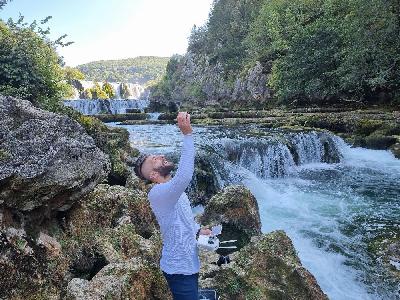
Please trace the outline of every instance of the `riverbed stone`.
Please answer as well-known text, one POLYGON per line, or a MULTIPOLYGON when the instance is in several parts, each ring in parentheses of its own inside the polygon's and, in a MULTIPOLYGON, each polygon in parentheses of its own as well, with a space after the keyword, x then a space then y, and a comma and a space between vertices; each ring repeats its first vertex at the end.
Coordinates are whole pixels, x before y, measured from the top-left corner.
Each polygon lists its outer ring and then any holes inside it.
POLYGON ((34 107, 30 102, 10 97, 0 97, 0 136, 1 152, 0 177, 0 204, 25 212, 40 209, 39 218, 55 210, 66 210, 78 199, 92 190, 96 184, 104 180, 110 169, 110 162, 106 155, 98 148, 93 140, 77 122, 66 116, 53 113, 34 107))
POLYGON ((371 253, 377 264, 381 265, 386 269, 385 276, 389 275, 388 280, 393 280, 400 281, 400 233, 396 232, 386 234, 377 236, 368 243, 368 249, 370 253, 371 253))

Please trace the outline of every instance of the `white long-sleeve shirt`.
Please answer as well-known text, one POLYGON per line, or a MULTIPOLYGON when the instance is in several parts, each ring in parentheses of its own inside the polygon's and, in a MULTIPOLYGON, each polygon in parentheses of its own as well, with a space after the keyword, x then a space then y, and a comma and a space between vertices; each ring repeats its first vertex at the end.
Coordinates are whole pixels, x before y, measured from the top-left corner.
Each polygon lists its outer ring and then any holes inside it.
POLYGON ((199 272, 200 264, 197 245, 196 234, 200 226, 194 219, 187 194, 184 192, 191 180, 194 172, 194 160, 195 154, 194 143, 192 134, 185 134, 183 141, 183 145, 177 170, 175 176, 166 182, 154 185, 149 192, 148 196, 150 203, 152 209, 160 226, 163 243, 162 254, 160 262, 160 269, 169 274, 179 274, 190 275, 199 272))

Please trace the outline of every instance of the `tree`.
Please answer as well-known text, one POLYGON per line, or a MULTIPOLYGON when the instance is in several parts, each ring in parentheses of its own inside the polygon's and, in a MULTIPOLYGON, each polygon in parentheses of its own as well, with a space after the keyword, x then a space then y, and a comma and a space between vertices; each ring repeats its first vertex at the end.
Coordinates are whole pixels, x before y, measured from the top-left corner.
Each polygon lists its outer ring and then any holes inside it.
POLYGON ((10 27, 0 21, 0 62, 0 93, 4 95, 10 95, 26 99, 37 105, 55 101, 55 99, 60 99, 63 94, 62 83, 63 75, 58 56, 54 49, 50 46, 39 36, 34 32, 28 28, 10 27))
POLYGON ((64 73, 64 77, 68 83, 72 84, 74 80, 84 80, 85 78, 85 76, 79 69, 70 67, 66 67, 63 69, 64 73))
POLYGON ((90 89, 91 95, 92 95, 92 99, 108 99, 108 95, 103 91, 98 82, 95 82, 94 86, 90 89))
POLYGON ((7 3, 8 2, 10 1, 8 0, 0 0, 0 11, 7 3))
POLYGON ((113 87, 110 83, 106 82, 105 82, 102 87, 103 92, 106 94, 109 99, 114 99, 116 97, 115 92, 113 87))
MULTIPOLYGON (((68 46, 71 42, 66 43, 62 42, 66 35, 64 35, 54 41, 47 38, 50 28, 44 29, 37 25, 36 20, 30 24, 24 22, 24 17, 20 16, 16 22, 9 18, 7 24, 0 20, 0 93, 4 95, 9 95, 30 100, 33 104, 50 110, 59 104, 62 97, 71 91, 63 81, 62 60, 56 52, 56 46, 68 46)), ((47 23, 51 17, 48 17, 40 21, 42 25, 47 23)), ((4 6, 7 1, 1 1, 0 8, 4 6)))
POLYGON ((250 32, 246 39, 252 58, 273 65, 269 82, 277 97, 283 101, 303 100, 307 103, 333 101, 344 99, 367 101, 372 100, 380 93, 384 92, 393 97, 393 93, 399 88, 400 77, 398 65, 400 60, 400 23, 398 19, 399 3, 393 0, 372 0, 367 2, 360 0, 300 0, 296 1, 282 0, 272 0, 264 3, 259 15, 252 25, 250 32))

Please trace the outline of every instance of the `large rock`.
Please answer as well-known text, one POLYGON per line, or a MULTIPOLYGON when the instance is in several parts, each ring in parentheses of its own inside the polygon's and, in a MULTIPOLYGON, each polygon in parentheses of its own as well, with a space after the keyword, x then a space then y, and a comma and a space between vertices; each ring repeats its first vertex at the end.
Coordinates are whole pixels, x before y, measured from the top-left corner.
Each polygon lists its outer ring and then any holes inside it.
POLYGON ((252 238, 251 242, 239 251, 231 255, 231 263, 223 265, 219 269, 203 268, 200 274, 200 282, 203 287, 214 288, 218 291, 221 296, 221 300, 242 299, 255 299, 259 300, 268 299, 327 299, 327 296, 322 291, 313 275, 302 266, 291 241, 283 231, 276 231, 271 233, 258 236, 252 238))
POLYGON ((69 230, 75 234, 79 234, 79 232, 87 230, 94 226, 95 229, 104 228, 113 228, 123 224, 130 224, 135 228, 135 232, 146 238, 151 237, 158 227, 155 217, 148 202, 146 193, 139 190, 130 189, 120 186, 110 186, 106 184, 99 184, 92 192, 80 200, 72 210, 68 214, 67 219, 69 230))
POLYGON ((0 157, 1 161, 0 170, 0 204, 21 211, 31 211, 38 208, 42 208, 41 216, 53 210, 64 210, 68 208, 80 197, 89 192, 106 177, 110 169, 110 162, 106 156, 95 144, 93 140, 77 122, 65 116, 45 111, 35 107, 28 101, 7 97, 0 97, 0 157))
POLYGON ((104 299, 108 297, 112 299, 165 299, 161 296, 168 287, 159 269, 159 262, 161 255, 162 241, 158 225, 149 205, 146 192, 115 185, 99 184, 96 189, 76 203, 65 216, 65 231, 60 237, 65 255, 70 258, 71 262, 70 268, 73 278, 68 285, 68 299, 104 299))
POLYGON ((62 294, 63 286, 68 283, 64 281, 67 277, 68 267, 68 259, 59 250, 59 243, 52 237, 44 233, 40 233, 40 238, 36 240, 31 237, 21 228, 8 227, 0 229, 0 299, 59 299, 62 294))
POLYGON ((68 285, 68 291, 66 299, 71 300, 90 300, 113 299, 135 299, 139 300, 156 299, 163 299, 167 300, 172 299, 171 294, 164 278, 161 272, 157 267, 152 266, 140 259, 134 258, 124 262, 110 264, 105 267, 89 281, 84 279, 74 278, 68 285))
POLYGON ((398 283, 400 279, 400 233, 395 231, 396 232, 389 232, 385 234, 374 237, 368 244, 368 249, 372 257, 375 261, 377 265, 381 265, 385 270, 386 281, 388 282, 392 281, 398 283))
POLYGON ((149 205, 146 194, 138 190, 130 190, 121 186, 111 186, 104 184, 99 184, 96 189, 78 202, 65 216, 65 233, 62 237, 65 252, 73 259, 72 268, 75 275, 86 279, 92 277, 102 267, 112 262, 117 262, 132 257, 139 256, 153 263, 157 263, 160 258, 162 245, 158 225, 149 205))
POLYGON ((138 149, 132 147, 129 140, 129 132, 124 128, 110 127, 106 125, 97 118, 89 116, 85 116, 71 109, 66 109, 66 113, 80 123, 86 130, 89 135, 94 139, 96 146, 100 148, 103 152, 107 154, 111 162, 111 169, 108 175, 108 183, 112 184, 116 184, 124 186, 131 172, 131 168, 135 162, 134 158, 140 154, 138 149))
MULTIPOLYGON (((224 240, 236 239, 238 240, 236 244, 239 249, 248 243, 252 236, 261 234, 261 224, 257 201, 250 191, 245 186, 239 185, 231 185, 226 187, 220 192, 213 196, 205 207, 204 212, 199 221, 204 225, 222 224, 222 232, 221 239, 224 240)), ((226 250, 219 249, 220 254, 225 254, 226 250)))

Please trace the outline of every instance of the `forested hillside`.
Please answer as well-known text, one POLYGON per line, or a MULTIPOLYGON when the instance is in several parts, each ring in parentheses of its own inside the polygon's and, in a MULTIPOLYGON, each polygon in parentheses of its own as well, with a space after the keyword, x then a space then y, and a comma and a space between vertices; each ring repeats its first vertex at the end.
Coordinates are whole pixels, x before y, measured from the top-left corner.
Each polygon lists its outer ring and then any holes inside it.
POLYGON ((161 79, 164 74, 167 63, 170 58, 167 57, 141 56, 139 57, 117 60, 106 60, 96 61, 77 66, 80 71, 85 74, 85 78, 88 80, 97 81, 120 82, 128 82, 144 84, 148 85, 161 79))
POLYGON ((265 101, 283 104, 306 105, 329 105, 333 103, 349 103, 399 105, 400 63, 400 2, 393 0, 295 0, 216 0, 213 4, 208 21, 203 27, 198 28, 194 27, 190 36, 187 55, 172 57, 167 67, 167 73, 153 91, 153 100, 174 99, 201 102, 214 100, 219 101, 265 101))

